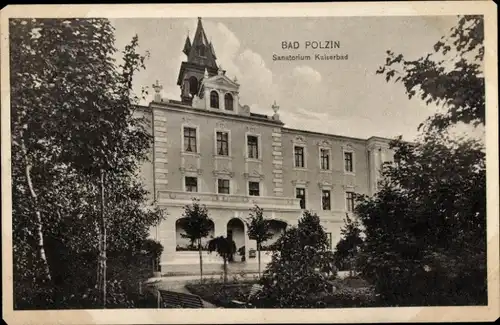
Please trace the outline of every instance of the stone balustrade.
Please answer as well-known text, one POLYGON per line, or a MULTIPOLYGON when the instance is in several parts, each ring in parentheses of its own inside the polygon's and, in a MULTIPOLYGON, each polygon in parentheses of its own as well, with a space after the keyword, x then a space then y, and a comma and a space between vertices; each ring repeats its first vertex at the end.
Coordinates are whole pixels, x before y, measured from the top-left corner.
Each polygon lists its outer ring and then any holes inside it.
POLYGON ((158 191, 158 202, 160 205, 177 206, 183 206, 192 202, 193 197, 199 199, 201 204, 205 205, 208 207, 215 207, 221 209, 227 208, 234 209, 242 209, 246 210, 250 207, 257 205, 263 208, 271 209, 281 211, 300 211, 300 200, 295 198, 285 197, 271 197, 255 196, 233 195, 210 193, 193 192, 171 191, 158 191))

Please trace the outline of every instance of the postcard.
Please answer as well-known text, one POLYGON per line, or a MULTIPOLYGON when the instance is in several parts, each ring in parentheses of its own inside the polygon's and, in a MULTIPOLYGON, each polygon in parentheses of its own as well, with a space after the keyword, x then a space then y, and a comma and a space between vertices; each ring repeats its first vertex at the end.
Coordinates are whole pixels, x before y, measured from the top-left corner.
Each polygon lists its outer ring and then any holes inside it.
POLYGON ((425 322, 493 320, 499 317, 498 92, 496 5, 489 1, 402 2, 350 3, 45 5, 8 6, 1 10, 2 218, 3 311, 7 324, 169 324, 425 322))

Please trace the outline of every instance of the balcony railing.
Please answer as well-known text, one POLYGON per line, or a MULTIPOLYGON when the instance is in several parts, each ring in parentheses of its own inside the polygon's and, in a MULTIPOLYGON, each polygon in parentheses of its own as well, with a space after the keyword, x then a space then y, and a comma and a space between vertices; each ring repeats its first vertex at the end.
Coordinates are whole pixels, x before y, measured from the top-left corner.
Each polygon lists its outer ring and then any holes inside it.
POLYGON ((202 204, 215 207, 246 208, 250 207, 256 204, 263 208, 265 207, 286 210, 300 211, 300 200, 295 198, 287 197, 274 197, 254 196, 232 195, 212 193, 194 192, 170 191, 158 191, 158 198, 159 204, 176 206, 177 205, 183 206, 190 203, 194 197, 195 198, 199 199, 202 204))

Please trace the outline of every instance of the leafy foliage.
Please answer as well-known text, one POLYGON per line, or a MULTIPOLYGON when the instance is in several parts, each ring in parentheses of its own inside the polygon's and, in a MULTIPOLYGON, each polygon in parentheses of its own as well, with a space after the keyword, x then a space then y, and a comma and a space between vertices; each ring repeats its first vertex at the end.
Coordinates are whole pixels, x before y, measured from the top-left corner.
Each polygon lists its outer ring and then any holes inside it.
POLYGON ((256 241, 258 254, 258 272, 260 277, 261 269, 261 251, 262 249, 261 244, 272 238, 273 234, 270 229, 270 224, 269 220, 264 218, 263 213, 263 209, 256 205, 251 209, 250 215, 246 221, 247 227, 247 231, 249 238, 256 241))
POLYGON ((182 237, 189 239, 192 245, 197 241, 202 238, 206 238, 212 228, 212 222, 208 215, 208 211, 206 206, 200 204, 198 199, 194 198, 191 205, 186 205, 184 208, 183 218, 183 222, 180 224, 185 233, 181 234, 182 237))
POLYGON ((335 271, 332 253, 328 248, 327 235, 322 227, 318 216, 306 211, 296 227, 291 227, 287 229, 277 242, 278 250, 273 252, 271 263, 265 269, 261 282, 263 289, 257 299, 264 301, 266 305, 276 307, 307 307, 309 302, 315 297, 331 293, 332 286, 329 281, 335 271))
POLYGON ((227 283, 227 264, 228 262, 236 252, 236 246, 234 241, 230 238, 222 236, 220 236, 210 240, 208 243, 208 252, 216 252, 223 260, 224 278, 224 282, 227 283))
POLYGON ((135 102, 139 98, 130 91, 133 73, 144 67, 146 57, 137 53, 138 40, 135 36, 122 53, 124 62, 117 66, 115 59, 118 50, 114 47, 113 27, 107 19, 11 19, 9 23, 11 100, 13 222, 14 291, 16 308, 78 307, 86 301, 86 306, 97 307, 95 286, 98 254, 108 250, 108 304, 127 305, 127 284, 122 272, 113 272, 119 259, 113 258, 121 254, 138 257, 129 259, 129 269, 134 268, 140 259, 139 248, 147 237, 149 228, 165 217, 162 211, 147 204, 147 193, 138 179, 137 172, 141 162, 146 159, 151 145, 151 138, 146 129, 145 120, 134 117, 135 102), (99 227, 101 196, 99 178, 101 172, 105 172, 105 224, 107 235, 107 249, 102 246, 103 233, 99 227))
POLYGON ((486 187, 484 147, 474 140, 462 141, 449 139, 445 136, 429 138, 423 143, 409 144, 396 139, 393 144, 398 162, 397 166, 388 164, 383 169, 384 180, 378 193, 373 197, 360 197, 356 211, 365 229, 366 238, 362 249, 361 270, 363 277, 373 282, 385 303, 391 305, 409 305, 482 304, 487 303, 486 286, 486 187))
POLYGON ((401 82, 405 86, 408 97, 419 96, 428 104, 432 103, 441 104, 446 108, 446 112, 436 114, 427 120, 428 128, 432 130, 442 130, 459 122, 476 125, 485 124, 485 83, 482 63, 484 56, 484 16, 461 16, 458 20, 458 24, 451 29, 449 35, 443 37, 434 46, 434 52, 416 60, 406 60, 402 54, 397 55, 391 51, 387 51, 386 64, 378 69, 376 73, 385 74, 387 81, 393 79, 397 82, 401 82))
POLYGON ((208 211, 206 206, 200 204, 198 199, 193 198, 192 204, 184 206, 183 221, 181 226, 185 233, 180 235, 185 238, 189 238, 192 246, 196 241, 198 247, 200 263, 200 279, 203 279, 202 245, 201 240, 202 238, 206 238, 212 228, 213 223, 208 215, 208 211))
POLYGON ((344 220, 345 224, 341 231, 342 238, 340 240, 337 244, 334 252, 334 256, 335 266, 340 270, 352 270, 355 266, 355 260, 360 250, 363 243, 363 239, 361 237, 362 231, 360 228, 360 224, 358 220, 352 220, 346 212, 346 217, 344 220))

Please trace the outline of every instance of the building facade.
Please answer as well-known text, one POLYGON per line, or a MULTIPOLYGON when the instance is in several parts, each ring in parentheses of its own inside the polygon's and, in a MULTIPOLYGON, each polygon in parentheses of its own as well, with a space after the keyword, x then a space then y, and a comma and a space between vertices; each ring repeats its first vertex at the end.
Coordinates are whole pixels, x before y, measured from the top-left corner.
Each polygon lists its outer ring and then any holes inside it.
MULTIPOLYGON (((248 106, 239 104, 240 84, 235 80, 231 80, 217 64, 214 47, 208 42, 200 19, 193 39, 186 38, 183 51, 187 58, 181 65, 177 81, 181 91, 179 101, 162 98, 160 94, 161 86, 156 82, 154 101, 139 110, 148 120, 154 143, 150 162, 143 164, 142 173, 145 183, 159 205, 167 210, 168 218, 152 231, 152 237, 163 243, 164 251, 161 261, 162 272, 175 272, 179 267, 198 263, 197 252, 190 249, 188 240, 182 237, 183 207, 196 198, 208 208, 213 227, 210 236, 231 235, 238 249, 244 247, 244 264, 250 268, 257 261, 248 253, 257 246, 247 235, 245 220, 253 206, 257 205, 264 209, 265 216, 272 221, 274 236, 266 245, 272 244, 287 226, 296 224, 304 210, 311 210, 319 215, 331 242, 332 250, 340 237, 340 230, 346 213, 351 213, 354 206, 352 193, 374 194, 382 162, 393 160, 387 139, 375 137, 361 139, 287 128, 280 119, 278 104, 270 105, 271 116, 251 113, 248 106)), ((216 256, 205 254, 204 265, 221 264, 216 256)))

